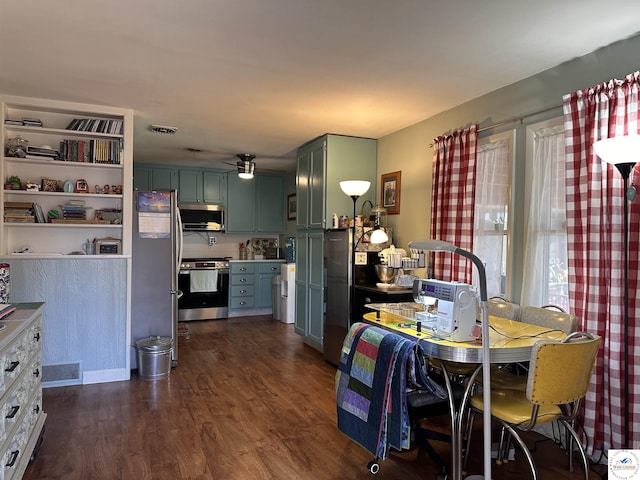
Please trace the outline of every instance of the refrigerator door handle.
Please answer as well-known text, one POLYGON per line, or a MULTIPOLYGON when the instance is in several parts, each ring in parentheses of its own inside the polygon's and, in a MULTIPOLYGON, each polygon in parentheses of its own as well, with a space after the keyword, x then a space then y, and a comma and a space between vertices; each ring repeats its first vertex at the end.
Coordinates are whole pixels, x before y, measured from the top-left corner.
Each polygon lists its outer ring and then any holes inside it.
POLYGON ((177 260, 176 271, 178 271, 182 262, 183 256, 183 226, 181 218, 180 211, 178 207, 176 207, 177 229, 176 235, 177 239, 177 250, 178 248, 177 256, 177 260))

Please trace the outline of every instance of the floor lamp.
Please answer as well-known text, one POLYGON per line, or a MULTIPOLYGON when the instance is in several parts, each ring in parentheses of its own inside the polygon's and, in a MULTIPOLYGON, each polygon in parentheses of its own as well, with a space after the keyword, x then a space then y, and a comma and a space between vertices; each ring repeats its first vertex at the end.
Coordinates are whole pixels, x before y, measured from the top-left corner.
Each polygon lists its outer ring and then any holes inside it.
POLYGON ((353 315, 353 307, 355 284, 355 265, 356 233, 356 203, 358 198, 366 193, 369 189, 371 182, 358 180, 340 181, 340 188, 344 193, 352 198, 353 202, 353 229, 351 239, 351 288, 349 306, 350 306, 349 317, 351 319, 353 315))
POLYGON ((629 387, 628 382, 629 376, 628 367, 628 300, 629 296, 628 289, 628 200, 632 200, 635 196, 635 190, 631 191, 628 188, 628 179, 640 153, 640 135, 628 135, 626 136, 613 137, 594 142, 593 147, 596 154, 603 160, 617 168, 624 181, 623 199, 624 207, 623 232, 624 248, 624 283, 623 288, 624 292, 623 307, 623 332, 624 354, 623 364, 624 406, 624 413, 623 448, 633 448, 629 443, 630 432, 629 421, 629 387))
MULTIPOLYGON (((489 339, 488 300, 486 282, 486 272, 483 262, 475 255, 450 243, 440 240, 428 239, 430 240, 411 241, 408 248, 421 250, 440 251, 448 251, 462 256, 472 261, 475 265, 478 271, 480 294, 480 304, 482 323, 481 327, 482 333, 482 362, 483 384, 490 385, 490 350, 489 339)), ((469 480, 473 479, 478 480, 482 479, 491 480, 491 450, 492 446, 491 437, 491 397, 490 388, 483 388, 483 401, 484 405, 483 412, 483 456, 484 476, 472 475, 466 478, 469 480)), ((456 480, 461 478, 462 466, 458 461, 458 465, 453 465, 453 476, 456 480)), ((452 446, 460 451, 462 438, 456 438, 456 444, 452 446)), ((463 415, 463 410, 458 414, 463 415)), ((461 421, 461 418, 455 420, 461 421)))

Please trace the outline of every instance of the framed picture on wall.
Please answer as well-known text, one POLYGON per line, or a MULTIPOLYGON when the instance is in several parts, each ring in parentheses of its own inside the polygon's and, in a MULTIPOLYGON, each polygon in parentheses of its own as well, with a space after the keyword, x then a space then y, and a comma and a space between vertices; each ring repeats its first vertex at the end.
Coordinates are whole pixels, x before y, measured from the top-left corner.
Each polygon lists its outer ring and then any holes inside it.
POLYGON ((287 219, 290 220, 295 220, 296 218, 297 207, 296 198, 296 194, 290 194, 289 196, 288 194, 287 207, 287 219))
POLYGON ((381 175, 381 203, 383 207, 387 209, 387 214, 400 214, 400 208, 401 178, 401 171, 381 175))

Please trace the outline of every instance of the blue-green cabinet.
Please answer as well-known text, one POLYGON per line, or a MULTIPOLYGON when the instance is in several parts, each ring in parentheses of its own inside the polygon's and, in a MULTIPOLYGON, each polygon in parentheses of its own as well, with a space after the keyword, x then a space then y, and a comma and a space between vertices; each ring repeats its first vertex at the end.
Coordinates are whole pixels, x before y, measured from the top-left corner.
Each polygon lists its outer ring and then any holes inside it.
POLYGON ((153 167, 152 172, 152 180, 151 189, 156 190, 163 190, 178 189, 178 173, 177 169, 170 167, 153 167))
POLYGON ((295 294, 296 298, 295 307, 295 331, 306 339, 308 343, 320 349, 323 344, 324 316, 324 265, 323 251, 324 233, 319 231, 308 233, 298 234, 296 238, 297 243, 296 258, 296 285, 295 294))
POLYGON ((339 183, 344 180, 366 180, 372 182, 369 191, 358 200, 359 205, 368 200, 376 204, 376 166, 377 140, 329 134, 313 140, 298 148, 296 180, 297 207, 296 234, 296 306, 295 331, 305 338, 306 342, 313 346, 322 347, 324 331, 324 266, 323 249, 324 229, 329 228, 332 214, 353 216, 353 200, 340 190, 339 183))
POLYGON ((284 232, 284 186, 283 175, 256 174, 253 179, 242 179, 235 175, 228 175, 227 184, 226 231, 230 233, 271 233, 278 234, 284 232))
POLYGON ((134 189, 142 191, 166 189, 176 189, 178 186, 178 174, 176 169, 171 167, 160 167, 152 165, 142 164, 135 164, 133 168, 134 182, 134 189))
POLYGON ((242 179, 235 175, 229 175, 228 179, 226 217, 225 221, 227 233, 250 233, 255 231, 256 207, 256 196, 255 179, 242 179))
POLYGON ((133 172, 134 179, 133 180, 133 190, 145 191, 152 190, 152 167, 144 165, 134 165, 133 172))
POLYGON ((226 195, 226 173, 208 170, 204 170, 202 174, 203 196, 204 203, 214 203, 224 204, 226 195))
POLYGON ((272 281, 275 276, 280 274, 280 267, 283 261, 239 261, 241 262, 230 262, 230 291, 229 306, 231 310, 256 309, 272 309, 272 299, 271 295, 272 281))
POLYGON ((203 175, 202 170, 194 169, 180 169, 178 172, 179 182, 178 186, 179 200, 180 203, 203 203, 203 175))
POLYGON ((272 282, 274 277, 280 274, 281 266, 282 262, 266 262, 262 261, 257 263, 256 261, 258 269, 256 281, 257 286, 256 299, 256 308, 272 308, 272 282))
POLYGON ((230 262, 230 289, 229 306, 230 310, 249 309, 255 308, 255 263, 251 262, 230 262))

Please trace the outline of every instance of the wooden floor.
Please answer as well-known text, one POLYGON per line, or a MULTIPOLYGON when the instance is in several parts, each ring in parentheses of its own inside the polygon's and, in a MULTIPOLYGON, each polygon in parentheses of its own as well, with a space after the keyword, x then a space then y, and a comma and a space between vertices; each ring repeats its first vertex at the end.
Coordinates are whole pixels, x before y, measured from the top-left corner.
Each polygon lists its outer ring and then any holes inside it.
MULTIPOLYGON (((127 382, 44 389, 43 404, 48 415, 44 440, 35 461, 28 469, 24 478, 28 480, 61 479, 69 480, 110 479, 154 480, 199 479, 336 479, 344 480, 373 478, 366 468, 371 455, 337 430, 334 395, 335 368, 325 362, 320 353, 304 345, 291 326, 260 316, 188 323, 179 339, 179 363, 168 378, 154 381, 140 381, 135 375, 127 382)), ((394 453, 382 463, 376 479, 435 479, 438 470, 428 457, 415 451, 394 453)), ((567 473, 565 452, 548 439, 536 443, 534 454, 542 479, 584 479, 583 469, 578 466, 573 474, 567 473)), ((493 468, 493 480, 530 478, 526 463, 519 451, 514 462, 493 468)), ((481 473, 482 434, 477 432, 468 469, 469 473, 481 473)), ((449 444, 433 442, 439 452, 448 459, 449 444)), ((435 421, 445 429, 449 421, 444 417, 435 421)), ((531 446, 543 437, 529 437, 531 446)), ((601 478, 591 471, 591 479, 601 478)))

